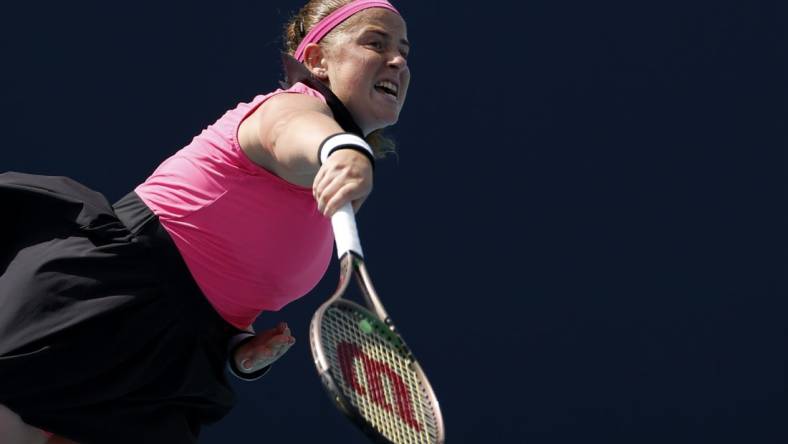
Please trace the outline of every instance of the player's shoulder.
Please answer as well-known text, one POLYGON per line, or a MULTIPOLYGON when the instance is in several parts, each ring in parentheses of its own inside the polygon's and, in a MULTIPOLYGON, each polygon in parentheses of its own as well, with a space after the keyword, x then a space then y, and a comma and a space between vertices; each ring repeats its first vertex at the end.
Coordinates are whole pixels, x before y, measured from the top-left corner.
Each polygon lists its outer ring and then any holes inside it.
POLYGON ((330 109, 321 95, 312 94, 310 89, 304 89, 293 88, 286 90, 282 90, 273 95, 260 105, 253 115, 253 119, 256 125, 260 129, 270 129, 277 125, 285 123, 302 113, 316 112, 330 116, 333 116, 330 109))
POLYGON ((276 111, 280 109, 292 111, 302 109, 311 111, 328 109, 325 97, 318 91, 304 84, 299 82, 286 89, 281 89, 269 95, 261 106, 263 109, 276 111))
POLYGON ((275 95, 267 100, 261 106, 261 110, 268 113, 274 113, 278 111, 295 111, 299 110, 318 111, 324 110, 328 108, 325 102, 316 97, 301 93, 286 92, 275 95))
POLYGON ((294 87, 289 89, 280 91, 272 96, 260 106, 265 112, 272 113, 279 111, 288 111, 288 112, 300 110, 311 111, 324 111, 329 109, 323 97, 309 88, 302 88, 294 87))

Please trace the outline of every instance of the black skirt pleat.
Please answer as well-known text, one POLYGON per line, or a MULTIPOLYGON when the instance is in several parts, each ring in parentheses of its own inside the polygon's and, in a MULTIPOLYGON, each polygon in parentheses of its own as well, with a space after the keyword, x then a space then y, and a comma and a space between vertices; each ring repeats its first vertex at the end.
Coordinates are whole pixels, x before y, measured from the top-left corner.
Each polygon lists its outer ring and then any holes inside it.
POLYGON ((195 443, 201 425, 217 421, 231 410, 234 396, 224 373, 228 339, 240 331, 220 318, 200 292, 172 241, 155 216, 133 192, 111 206, 103 196, 68 178, 12 173, 0 174, 0 327, 0 402, 21 416, 28 423, 84 444, 167 443, 195 443))

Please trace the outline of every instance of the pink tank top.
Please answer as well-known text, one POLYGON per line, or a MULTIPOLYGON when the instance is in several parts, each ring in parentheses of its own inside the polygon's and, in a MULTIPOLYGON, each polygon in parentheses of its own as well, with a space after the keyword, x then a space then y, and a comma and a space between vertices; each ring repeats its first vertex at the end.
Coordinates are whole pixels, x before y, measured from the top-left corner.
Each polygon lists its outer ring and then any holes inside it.
POLYGON ((136 188, 136 193, 159 218, 160 222, 172 238, 199 287, 220 315, 231 324, 239 328, 246 328, 264 311, 278 310, 288 303, 306 294, 315 286, 327 270, 333 250, 333 237, 330 221, 318 212, 311 190, 288 182, 254 163, 243 152, 237 140, 237 133, 240 123, 270 97, 285 92, 306 94, 326 100, 316 91, 298 82, 289 89, 255 97, 251 102, 240 104, 202 132, 187 146, 162 163, 147 180, 136 188))

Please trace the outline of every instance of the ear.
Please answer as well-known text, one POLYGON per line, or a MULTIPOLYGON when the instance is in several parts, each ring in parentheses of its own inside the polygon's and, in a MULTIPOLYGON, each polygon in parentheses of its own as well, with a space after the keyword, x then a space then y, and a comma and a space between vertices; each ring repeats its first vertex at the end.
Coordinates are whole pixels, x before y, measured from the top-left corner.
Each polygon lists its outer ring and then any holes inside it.
POLYGON ((311 43, 305 48, 304 55, 304 64, 315 77, 321 80, 327 80, 328 78, 325 56, 323 49, 319 44, 311 43))

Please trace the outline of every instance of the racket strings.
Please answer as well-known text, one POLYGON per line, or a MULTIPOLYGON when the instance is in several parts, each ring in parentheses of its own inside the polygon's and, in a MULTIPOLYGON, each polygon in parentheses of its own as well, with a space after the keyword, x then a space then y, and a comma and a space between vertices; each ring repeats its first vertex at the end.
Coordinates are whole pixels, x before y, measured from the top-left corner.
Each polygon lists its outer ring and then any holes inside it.
POLYGON ((410 357, 404 344, 375 318, 362 312, 344 307, 331 307, 325 314, 321 328, 321 336, 326 354, 331 363, 332 375, 339 388, 357 411, 376 429, 391 441, 398 444, 429 444, 437 442, 437 423, 428 392, 417 372, 412 369, 410 357))

